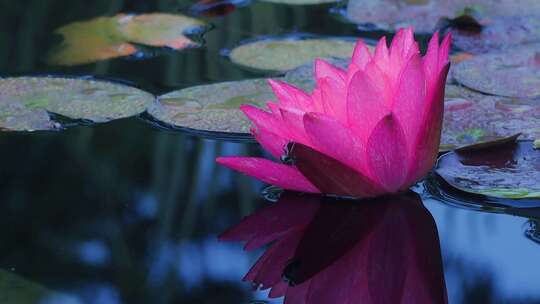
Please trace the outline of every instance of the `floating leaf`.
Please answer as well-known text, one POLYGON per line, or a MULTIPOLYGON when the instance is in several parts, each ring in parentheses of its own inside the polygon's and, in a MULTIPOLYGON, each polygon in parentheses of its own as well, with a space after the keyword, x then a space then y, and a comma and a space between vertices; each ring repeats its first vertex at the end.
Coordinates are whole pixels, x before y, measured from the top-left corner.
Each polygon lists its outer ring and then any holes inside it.
POLYGON ((275 3, 291 5, 313 5, 330 3, 334 3, 340 1, 338 0, 259 0, 261 1, 275 3))
POLYGON ((529 15, 525 16, 506 16, 494 18, 484 25, 481 32, 476 33, 463 30, 453 30, 453 44, 461 49, 471 53, 480 54, 491 51, 505 48, 512 51, 511 47, 520 44, 531 43, 540 41, 540 15, 529 15))
POLYGON ((355 41, 351 39, 323 38, 307 38, 303 39, 286 37, 287 38, 276 38, 261 40, 244 44, 233 49, 230 53, 230 59, 235 63, 253 69, 265 71, 277 71, 281 72, 288 71, 306 64, 310 63, 317 58, 328 58, 332 57, 343 58, 350 58, 354 49, 355 41))
POLYGON ((76 299, 60 293, 49 290, 42 286, 24 279, 15 274, 0 269, 0 303, 5 304, 29 304, 52 303, 74 304, 78 304, 81 302, 76 299))
POLYGON ((48 58, 48 63, 55 65, 73 65, 82 64, 131 55, 137 52, 136 47, 131 44, 126 42, 117 31, 117 19, 109 17, 99 17, 89 21, 75 22, 57 29, 55 32, 63 36, 63 40, 61 44, 55 48, 48 58))
POLYGON ((125 40, 130 42, 152 46, 161 47, 165 46, 175 49, 183 49, 188 47, 197 46, 198 44, 186 37, 184 34, 190 31, 200 31, 206 26, 203 22, 193 18, 181 15, 177 15, 158 13, 153 14, 133 15, 116 15, 118 31, 125 40))
POLYGON ((135 43, 158 47, 169 47, 179 49, 198 45, 184 35, 187 30, 201 30, 205 24, 196 19, 180 15, 176 15, 155 13, 156 14, 132 15, 121 14, 111 17, 100 17, 86 21, 71 23, 54 31, 63 36, 64 40, 59 46, 54 49, 48 59, 48 64, 63 65, 72 65, 90 63, 102 60, 132 55, 138 51, 136 46, 131 43, 135 43))
POLYGON ((346 13, 348 18, 352 21, 370 28, 375 27, 384 30, 395 30, 402 27, 413 26, 416 32, 430 33, 433 31, 440 20, 445 18, 452 19, 464 14, 468 14, 472 11, 485 19, 490 19, 495 17, 530 14, 532 12, 540 10, 540 2, 536 0, 501 0, 495 2, 491 0, 455 0, 451 1, 445 0, 349 0, 346 13))
POLYGON ((58 124, 53 123, 48 116, 47 112, 52 112, 73 119, 82 119, 97 122, 103 122, 135 115, 145 111, 148 105, 154 101, 153 95, 134 88, 109 82, 86 79, 82 79, 47 77, 18 77, 0 79, 0 127, 9 130, 46 130, 58 128, 58 124))
POLYGON ((457 82, 475 90, 489 94, 512 97, 533 97, 540 96, 540 63, 537 62, 537 57, 540 52, 540 44, 530 44, 512 48, 503 52, 491 53, 476 56, 470 59, 457 64, 453 69, 453 75, 457 82))
POLYGON ((466 192, 501 198, 519 199, 524 198, 540 198, 540 151, 534 150, 531 141, 527 141, 471 151, 452 152, 442 156, 439 160, 435 171, 448 183, 454 187, 466 192))
POLYGON ((509 137, 521 133, 521 139, 532 139, 540 137, 540 105, 537 101, 526 99, 515 99, 483 95, 457 86, 447 85, 446 90, 444 123, 440 149, 444 151, 475 144, 484 143, 509 137))
POLYGON ((214 132, 222 133, 226 137, 249 136, 250 123, 238 107, 243 104, 252 104, 263 108, 266 101, 273 100, 274 96, 266 79, 251 79, 240 81, 219 83, 192 87, 169 93, 158 97, 158 102, 148 109, 148 113, 156 119, 167 124, 181 128, 185 128, 197 133, 214 132))

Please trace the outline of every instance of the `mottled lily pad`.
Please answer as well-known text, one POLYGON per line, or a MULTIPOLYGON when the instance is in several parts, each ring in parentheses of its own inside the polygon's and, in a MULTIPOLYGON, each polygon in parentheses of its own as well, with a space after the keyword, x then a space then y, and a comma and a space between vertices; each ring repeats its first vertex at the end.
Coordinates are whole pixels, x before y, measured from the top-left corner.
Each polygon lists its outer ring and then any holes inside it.
POLYGON ((454 152, 446 154, 439 159, 436 171, 444 180, 452 186, 466 192, 501 198, 517 199, 526 198, 540 198, 540 151, 533 149, 532 141, 527 141, 478 150, 454 152))
POLYGON ((138 89, 108 82, 88 79, 59 78, 54 77, 17 77, 0 79, 0 128, 10 130, 48 130, 58 128, 59 124, 52 122, 47 112, 55 113, 73 119, 81 119, 96 122, 103 122, 135 115, 143 112, 155 100, 154 96, 138 89))
POLYGON ((72 65, 90 63, 102 60, 132 55, 139 51, 134 44, 139 44, 157 47, 167 47, 179 49, 195 46, 199 45, 185 36, 186 31, 193 30, 200 30, 205 26, 203 22, 187 16, 156 13, 155 14, 133 15, 120 14, 112 17, 100 17, 86 21, 71 23, 54 31, 64 37, 62 43, 53 50, 48 59, 48 64, 63 65, 72 65))
POLYGON ((56 292, 50 290, 38 284, 34 283, 7 271, 0 270, 0 303, 5 304, 28 304, 51 303, 76 304, 80 304, 81 302, 75 298, 56 292))
POLYGON ((506 48, 512 51, 512 47, 516 45, 536 42, 540 42, 540 11, 538 15, 514 16, 506 16, 494 18, 483 25, 481 32, 472 32, 464 30, 453 30, 453 44, 459 48, 471 53, 478 54, 506 48))
POLYGON ((169 93, 158 97, 158 102, 148 108, 148 113, 157 120, 173 126, 190 130, 196 133, 215 132, 227 136, 249 136, 250 122, 238 108, 243 104, 251 104, 260 107, 265 107, 266 102, 275 98, 266 79, 251 79, 240 81, 219 83, 192 87, 169 93))
POLYGON ((502 97, 483 95, 458 86, 448 85, 446 90, 444 123, 440 149, 444 151, 475 144, 484 143, 505 138, 521 133, 521 139, 534 139, 540 137, 540 103, 530 99, 515 99, 502 97))
POLYGON ((515 97, 535 97, 540 96, 540 62, 538 62, 538 55, 540 52, 540 44, 531 44, 513 48, 506 51, 475 56, 475 57, 464 61, 454 66, 453 71, 453 77, 460 83, 475 90, 489 94, 502 96, 515 97))
POLYGON ((478 13, 482 20, 502 16, 508 16, 529 14, 532 12, 540 10, 540 2, 536 0, 502 0, 498 1, 486 0, 454 0, 450 1, 446 0, 349 0, 347 8, 346 15, 352 21, 370 28, 375 27, 384 30, 395 30, 402 27, 413 26, 418 33, 431 33, 441 19, 447 18, 452 19, 462 15, 471 11, 478 13))
POLYGON ((334 3, 339 1, 341 0, 259 0, 261 1, 275 3, 291 5, 313 5, 330 3, 334 3))
POLYGON ((317 58, 328 58, 332 57, 341 58, 351 58, 355 43, 354 39, 320 38, 309 38, 301 39, 293 37, 286 37, 284 38, 275 38, 256 41, 243 44, 233 49, 229 54, 231 61, 239 65, 253 69, 263 71, 274 71, 285 72, 301 66, 310 63, 317 58))

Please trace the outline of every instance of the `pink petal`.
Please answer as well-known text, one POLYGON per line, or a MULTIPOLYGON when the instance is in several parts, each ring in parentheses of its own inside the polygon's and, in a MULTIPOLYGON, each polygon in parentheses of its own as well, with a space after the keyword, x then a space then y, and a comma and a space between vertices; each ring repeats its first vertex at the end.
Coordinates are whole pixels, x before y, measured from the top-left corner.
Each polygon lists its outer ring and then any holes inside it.
POLYGON ((273 133, 281 137, 285 137, 287 133, 284 133, 280 119, 273 114, 251 105, 241 105, 240 109, 248 118, 254 125, 257 130, 262 130, 273 133))
POLYGON ((347 91, 345 81, 337 81, 330 78, 326 78, 318 81, 321 89, 321 100, 323 107, 325 113, 331 116, 334 116, 338 120, 345 124, 347 123, 347 110, 346 95, 347 91))
POLYGON ((365 162, 365 146, 349 129, 332 117, 319 113, 307 113, 303 118, 304 128, 313 146, 319 151, 335 159, 352 168, 369 175, 366 170, 367 166, 365 162))
POLYGON ((420 55, 416 54, 410 59, 401 73, 401 74, 393 106, 393 112, 399 121, 405 135, 406 145, 401 148, 407 148, 411 155, 416 148, 414 145, 417 134, 420 132, 421 121, 420 117, 427 107, 426 90, 426 83, 422 61, 420 55))
POLYGON ((378 179, 379 183, 389 192, 394 192, 400 190, 405 180, 408 161, 408 154, 405 148, 407 144, 403 130, 399 122, 393 114, 388 114, 380 121, 374 129, 367 143, 367 154, 368 164, 371 169, 372 174, 378 179))
POLYGON ((286 129, 286 132, 288 132, 288 138, 292 141, 300 142, 302 143, 309 144, 309 140, 304 129, 303 118, 305 112, 296 109, 290 108, 280 108, 281 116, 283 120, 283 124, 286 129))
POLYGON ((344 82, 346 79, 346 72, 339 68, 332 65, 324 60, 320 59, 315 59, 315 77, 317 80, 325 78, 330 78, 336 81, 344 82))
POLYGON ((382 194, 382 189, 370 179, 359 172, 328 156, 300 143, 295 143, 290 152, 299 171, 315 185, 323 193, 357 197, 370 197, 382 194))
POLYGON ((425 56, 423 57, 423 61, 426 79, 428 83, 428 89, 434 86, 436 81, 438 78, 439 71, 440 71, 438 62, 439 60, 439 33, 437 30, 433 35, 429 42, 427 50, 425 56))
POLYGON ((389 108, 385 105, 384 94, 376 83, 363 71, 358 71, 353 77, 350 82, 348 92, 347 101, 348 123, 354 133, 365 143, 374 127, 383 117, 389 113, 389 108))
POLYGON ((449 67, 448 63, 444 70, 439 76, 437 81, 435 81, 436 87, 431 91, 427 97, 427 105, 419 119, 420 123, 418 127, 419 131, 416 135, 412 142, 412 152, 410 160, 407 179, 407 183, 413 183, 422 178, 430 171, 434 164, 438 155, 443 120, 444 104, 444 97, 446 78, 449 67))
POLYGON ((316 86, 313 90, 311 96, 313 103, 313 111, 316 112, 324 112, 325 110, 324 111, 323 99, 321 89, 320 87, 316 86))
POLYGON ((364 70, 366 65, 372 60, 371 54, 367 46, 362 39, 359 39, 356 44, 351 60, 351 63, 349 67, 349 76, 351 77, 359 70, 364 70))
POLYGON ((306 93, 300 89, 294 86, 278 80, 269 79, 268 82, 279 101, 281 106, 302 109, 307 110, 312 108, 312 102, 310 96, 306 93))
POLYGON ((440 48, 439 53, 438 63, 439 71, 442 71, 449 61, 449 54, 451 46, 452 33, 448 32, 445 36, 442 43, 441 44, 440 48))
POLYGON ((374 63, 375 61, 379 67, 384 71, 389 71, 391 67, 389 65, 389 51, 388 49, 386 37, 383 36, 378 42, 375 51, 373 59, 374 63))
POLYGON ((258 130, 252 129, 251 133, 252 133, 258 143, 267 151, 273 156, 279 160, 284 153, 284 149, 288 142, 288 140, 264 129, 260 129, 258 130))
POLYGON ((296 191, 315 193, 321 192, 314 186, 295 168, 291 166, 276 163, 266 159, 249 157, 220 157, 215 160, 220 164, 260 180, 266 183, 271 184, 286 189, 296 191))

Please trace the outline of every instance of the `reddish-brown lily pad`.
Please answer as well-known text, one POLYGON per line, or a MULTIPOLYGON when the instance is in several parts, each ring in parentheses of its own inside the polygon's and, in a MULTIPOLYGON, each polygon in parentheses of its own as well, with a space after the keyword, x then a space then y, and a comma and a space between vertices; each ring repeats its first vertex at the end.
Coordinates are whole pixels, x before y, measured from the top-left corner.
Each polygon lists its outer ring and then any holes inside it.
POLYGON ((506 16, 494 18, 486 22, 483 26, 481 32, 473 32, 465 30, 453 29, 453 44, 459 48, 468 52, 476 54, 480 54, 491 51, 501 49, 508 49, 512 52, 512 47, 516 45, 536 42, 540 42, 540 14, 536 15, 516 16, 506 16))
POLYGON ((189 47, 198 46, 198 44, 185 36, 186 32, 193 29, 201 29, 205 27, 203 22, 191 17, 170 14, 154 13, 155 14, 132 15, 121 14, 110 17, 100 17, 85 21, 75 22, 64 26, 54 31, 64 37, 62 43, 53 50, 48 59, 48 64, 61 65, 73 65, 90 63, 98 61, 132 55, 138 51, 136 44, 146 45, 156 47, 168 47, 179 50, 189 47))
POLYGON ((502 145, 494 147, 476 150, 453 152, 443 155, 437 163, 436 172, 450 185, 460 190, 471 193, 501 198, 517 199, 526 198, 540 198, 540 151, 533 149, 532 141, 527 141, 502 145))
POLYGON ((497 1, 487 0, 454 0, 450 1, 446 0, 349 0, 347 8, 347 17, 354 22, 363 25, 370 25, 370 28, 374 26, 379 29, 388 30, 395 30, 402 27, 413 26, 417 32, 430 33, 434 30, 439 21, 444 18, 452 19, 462 15, 468 11, 473 11, 478 13, 482 20, 494 18, 501 16, 508 16, 529 14, 534 11, 538 12, 540 9, 540 2, 536 0, 501 0, 497 1))
POLYGON ((472 89, 489 94, 501 96, 516 97, 526 97, 531 98, 540 96, 540 63, 538 59, 540 52, 540 44, 530 44, 517 47, 501 52, 479 55, 459 63, 453 67, 453 77, 460 83, 472 89))
POLYGON ((534 139, 540 137, 540 102, 530 99, 516 99, 484 95, 457 86, 447 85, 446 93, 444 122, 440 149, 444 151, 475 144, 484 143, 512 136, 521 133, 521 139, 534 139))

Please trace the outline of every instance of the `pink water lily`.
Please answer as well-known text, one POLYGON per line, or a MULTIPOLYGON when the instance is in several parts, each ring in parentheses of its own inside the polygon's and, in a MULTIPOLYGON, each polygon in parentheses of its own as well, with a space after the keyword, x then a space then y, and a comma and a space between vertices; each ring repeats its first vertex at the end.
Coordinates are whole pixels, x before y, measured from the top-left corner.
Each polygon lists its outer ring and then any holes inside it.
POLYGON ((343 70, 322 60, 316 60, 314 71, 317 86, 310 94, 279 80, 269 80, 278 102, 267 102, 267 111, 246 104, 240 108, 253 123, 252 133, 258 142, 275 157, 281 159, 287 146, 292 162, 280 163, 261 158, 243 157, 221 157, 216 160, 221 164, 274 185, 291 190, 316 193, 324 193, 362 197, 371 197, 405 190, 428 173, 435 161, 439 146, 443 115, 444 89, 449 66, 450 35, 445 36, 440 46, 438 33, 434 34, 423 58, 414 39, 412 28, 399 30, 388 49, 385 37, 379 40, 373 55, 361 39, 357 43, 348 70, 343 70))

